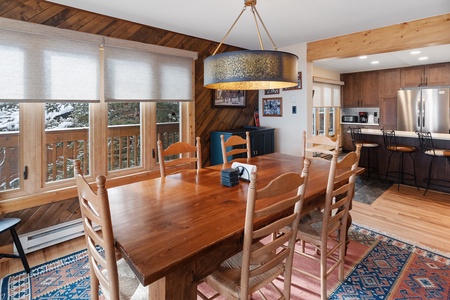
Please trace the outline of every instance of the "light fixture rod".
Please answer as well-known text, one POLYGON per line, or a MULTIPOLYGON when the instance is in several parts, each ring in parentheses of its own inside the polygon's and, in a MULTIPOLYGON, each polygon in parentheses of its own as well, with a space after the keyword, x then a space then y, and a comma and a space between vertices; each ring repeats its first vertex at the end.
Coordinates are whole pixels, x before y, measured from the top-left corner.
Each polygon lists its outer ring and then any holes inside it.
POLYGON ((215 55, 220 47, 228 36, 242 15, 244 11, 245 11, 247 6, 244 6, 241 12, 238 16, 235 21, 232 25, 231 27, 223 38, 220 43, 217 47, 212 55, 215 55))
POLYGON ((254 19, 257 32, 258 37, 260 44, 261 50, 264 50, 264 46, 262 40, 260 32, 256 15, 257 14, 259 18, 259 15, 257 11, 256 10, 256 8, 252 3, 252 12, 254 19), (255 15, 255 10, 256 12, 256 14, 255 15))
MULTIPOLYGON (((274 49, 275 50, 277 50, 277 47, 274 42, 265 25, 256 8, 256 6, 252 6, 252 7, 256 13, 265 31, 271 42, 274 49)), ((260 40, 261 46, 263 48, 260 35, 259 34, 259 28, 258 30, 258 36, 260 40)), ((255 21, 256 23, 256 20, 255 21)), ((258 29, 258 26, 257 27, 258 29)))

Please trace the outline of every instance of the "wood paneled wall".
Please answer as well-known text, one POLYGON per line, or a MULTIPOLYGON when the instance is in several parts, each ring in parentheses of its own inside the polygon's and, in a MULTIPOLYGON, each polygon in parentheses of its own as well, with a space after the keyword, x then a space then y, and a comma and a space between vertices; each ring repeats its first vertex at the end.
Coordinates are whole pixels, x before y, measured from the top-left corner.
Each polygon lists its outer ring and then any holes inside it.
MULTIPOLYGON (((198 58, 195 63, 195 134, 201 137, 203 164, 205 166, 209 165, 210 158, 210 131, 232 129, 254 124, 253 113, 258 104, 258 91, 248 91, 247 96, 247 108, 212 108, 213 91, 203 87, 203 60, 212 54, 218 43, 161 29, 143 25, 98 14, 44 1, 32 0, 0 0, 0 17, 24 21, 77 31, 152 44, 168 47, 182 49, 198 52, 198 58)), ((9 217, 21 217, 23 221, 18 229, 19 234, 42 228, 81 217, 76 206, 78 200, 71 199, 8 214, 9 217)), ((238 50, 238 48, 226 45, 222 45, 218 52, 225 52, 238 50)), ((0 245, 4 244, 8 238, 8 234, 0 236, 0 245)))

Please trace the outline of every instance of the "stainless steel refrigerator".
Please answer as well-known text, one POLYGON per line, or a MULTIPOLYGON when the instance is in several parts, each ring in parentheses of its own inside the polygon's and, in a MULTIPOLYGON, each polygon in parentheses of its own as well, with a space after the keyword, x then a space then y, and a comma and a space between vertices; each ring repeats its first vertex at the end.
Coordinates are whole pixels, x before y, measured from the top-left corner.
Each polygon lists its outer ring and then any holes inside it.
POLYGON ((397 96, 397 130, 403 131, 441 133, 449 133, 449 108, 450 102, 449 97, 450 89, 447 87, 419 87, 417 88, 406 88, 398 90, 397 96))

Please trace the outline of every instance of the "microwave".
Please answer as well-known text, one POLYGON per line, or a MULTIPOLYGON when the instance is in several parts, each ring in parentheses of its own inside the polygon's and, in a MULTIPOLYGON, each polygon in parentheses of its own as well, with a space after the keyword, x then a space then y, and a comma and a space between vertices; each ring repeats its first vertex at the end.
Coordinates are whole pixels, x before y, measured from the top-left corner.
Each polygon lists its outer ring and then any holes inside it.
POLYGON ((342 122, 345 123, 358 123, 359 121, 359 116, 355 115, 343 115, 342 118, 342 122))

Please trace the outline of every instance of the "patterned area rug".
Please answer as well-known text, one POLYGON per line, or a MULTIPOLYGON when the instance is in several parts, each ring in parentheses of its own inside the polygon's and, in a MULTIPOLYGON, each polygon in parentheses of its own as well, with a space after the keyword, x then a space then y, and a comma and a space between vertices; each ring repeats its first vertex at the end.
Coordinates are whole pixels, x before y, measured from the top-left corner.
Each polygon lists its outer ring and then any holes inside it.
POLYGON ((357 226, 353 225, 352 230, 366 239, 373 239, 374 243, 368 253, 352 270, 330 296, 328 299, 450 299, 450 254, 440 253, 409 244, 394 238, 357 226))
MULTIPOLYGON (((336 271, 330 276, 328 286, 328 299, 343 299, 347 300, 360 299, 450 299, 450 254, 445 254, 432 251, 406 243, 394 238, 365 228, 357 225, 352 225, 350 232, 350 243, 346 258, 346 278, 342 283, 338 283, 336 271)), ((0 281, 1 292, 0 300, 17 299, 90 299, 89 265, 86 251, 81 251, 39 266, 33 267, 29 276, 24 271, 7 276, 0 281)), ((315 280, 306 278, 294 272, 292 282, 291 299, 319 299, 320 284, 315 280)), ((318 269, 318 265, 314 262, 304 261, 297 259, 294 263, 296 268, 309 268, 318 269)), ((200 288, 207 295, 211 290, 203 284, 200 288)), ((275 298, 274 294, 268 291, 269 300, 275 298)), ((254 294, 254 299, 260 299, 258 294, 254 294)))

